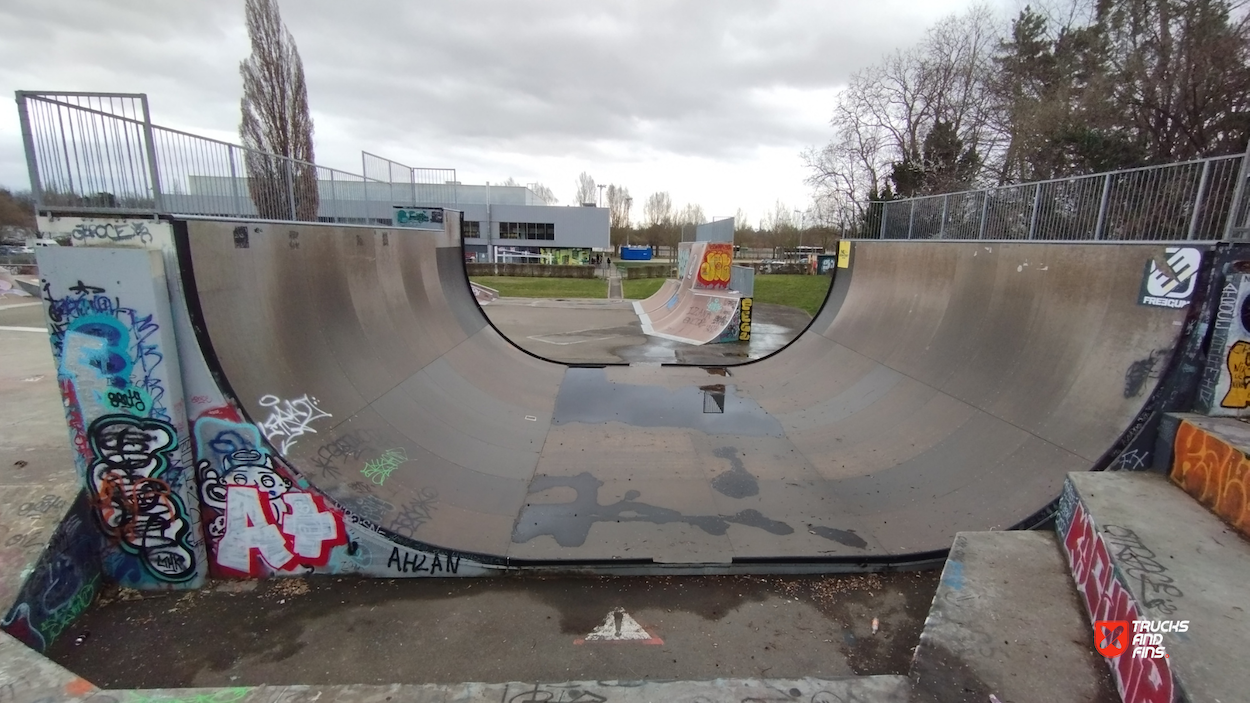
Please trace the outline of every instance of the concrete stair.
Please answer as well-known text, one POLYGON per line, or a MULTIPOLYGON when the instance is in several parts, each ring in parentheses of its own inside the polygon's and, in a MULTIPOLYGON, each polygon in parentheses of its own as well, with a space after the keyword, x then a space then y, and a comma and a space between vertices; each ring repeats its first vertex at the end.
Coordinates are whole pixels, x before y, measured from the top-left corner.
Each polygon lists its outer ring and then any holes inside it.
POLYGON ((967 532, 957 533, 912 663, 913 701, 929 703, 988 703, 992 694, 1003 703, 1057 701, 1112 703, 1119 700, 1110 675, 1091 643, 1092 631, 1084 615, 1059 544, 1053 532, 967 532))
POLYGON ((1167 658, 1133 657, 1132 641, 1128 652, 1107 662, 1125 703, 1170 703, 1174 700, 1219 703, 1250 700, 1250 670, 1245 649, 1250 641, 1250 545, 1227 524, 1157 472, 1070 473, 1065 486, 1056 527, 1076 585, 1091 620, 1121 620, 1188 621, 1187 632, 1161 634, 1167 658))

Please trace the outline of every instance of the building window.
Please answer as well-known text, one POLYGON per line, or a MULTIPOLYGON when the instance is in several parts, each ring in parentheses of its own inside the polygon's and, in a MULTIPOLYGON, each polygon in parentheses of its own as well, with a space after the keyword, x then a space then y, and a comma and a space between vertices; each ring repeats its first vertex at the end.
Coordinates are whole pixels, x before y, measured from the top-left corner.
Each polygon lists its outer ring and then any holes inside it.
POLYGON ((477 221, 471 221, 465 220, 462 224, 462 234, 463 238, 480 238, 480 223, 477 221))
POLYGON ((499 224, 500 230, 499 239, 539 240, 546 241, 554 241, 554 223, 516 223, 502 222, 499 224))

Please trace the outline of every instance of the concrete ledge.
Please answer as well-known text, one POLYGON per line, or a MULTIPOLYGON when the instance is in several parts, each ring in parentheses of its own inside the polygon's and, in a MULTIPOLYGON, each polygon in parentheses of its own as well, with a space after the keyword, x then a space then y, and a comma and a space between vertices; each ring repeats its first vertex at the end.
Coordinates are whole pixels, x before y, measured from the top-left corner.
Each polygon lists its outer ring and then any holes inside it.
POLYGON ((1169 473, 1172 481, 1244 536, 1250 539, 1250 459, 1246 456, 1250 445, 1250 424, 1233 419, 1187 414, 1176 414, 1169 417, 1176 424, 1171 444, 1169 473))
POLYGON ((36 701, 74 701, 85 700, 98 693, 98 689, 92 684, 54 663, 4 632, 0 632, 0 701, 7 703, 32 703, 36 701))
POLYGON ((1118 700, 1113 682, 1090 643, 1091 634, 1056 538, 1051 532, 965 532, 957 533, 914 657, 911 674, 916 690, 914 701, 974 701, 984 703, 992 694, 1002 701, 1074 701, 1110 703, 1118 700))
MULTIPOLYGON (((155 703, 198 701, 252 703, 335 701, 362 703, 451 703, 545 702, 560 703, 737 703, 744 701, 799 701, 817 703, 852 701, 863 703, 908 703, 910 687, 906 676, 876 676, 826 680, 810 678, 791 680, 743 679, 662 682, 646 681, 567 682, 546 684, 522 682, 492 684, 418 685, 273 686, 129 691, 102 691, 67 672, 58 677, 51 671, 31 675, 7 691, 12 695, 3 699, 8 703, 34 703, 41 700, 101 703, 123 701, 145 701, 155 703)), ((0 695, 7 690, 0 678, 0 695)), ((0 656, 6 653, 0 641, 0 656)))
POLYGON ((1250 638, 1250 605, 1245 584, 1250 583, 1250 545, 1234 531, 1159 474, 1133 472, 1088 472, 1068 474, 1057 523, 1076 583, 1093 620, 1119 620, 1188 621, 1188 632, 1162 634, 1167 658, 1133 657, 1132 647, 1124 654, 1107 660, 1125 701, 1229 701, 1244 700, 1250 685, 1250 670, 1245 665, 1245 647, 1250 638))

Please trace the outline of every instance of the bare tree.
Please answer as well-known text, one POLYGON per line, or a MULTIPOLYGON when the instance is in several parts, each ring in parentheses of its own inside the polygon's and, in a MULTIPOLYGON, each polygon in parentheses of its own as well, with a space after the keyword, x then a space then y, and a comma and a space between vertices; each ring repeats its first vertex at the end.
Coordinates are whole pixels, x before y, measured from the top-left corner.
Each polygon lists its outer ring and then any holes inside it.
POLYGON ((633 203, 628 188, 614 184, 607 187, 606 195, 610 219, 610 227, 618 229, 630 226, 630 210, 633 203))
POLYGON ((657 192, 648 197, 644 205, 644 220, 647 226, 653 227, 670 224, 673 220, 673 208, 670 195, 666 192, 657 192))
MULTIPOLYGON (((988 99, 994 52, 1001 36, 995 15, 984 7, 975 7, 961 16, 949 16, 930 29, 919 45, 887 55, 882 61, 853 75, 847 88, 839 94, 831 122, 835 136, 824 148, 808 150, 803 156, 812 173, 808 180, 824 203, 823 209, 844 223, 867 218, 867 201, 894 198, 893 177, 897 171, 906 174, 933 161, 933 139, 926 154, 926 141, 937 126, 942 126, 945 146, 959 145, 966 153, 962 163, 977 166, 960 170, 961 175, 971 170, 972 179, 986 180, 979 165, 1002 152, 1004 140, 993 102, 988 99)), ((919 178, 919 187, 926 191, 968 186, 957 178, 919 178)), ((934 169, 948 175, 951 165, 942 162, 934 169)), ((916 178, 909 184, 917 188, 916 178)))
POLYGON ((0 244, 22 244, 26 238, 35 236, 37 229, 33 196, 29 191, 12 192, 5 188, 0 188, 0 244))
POLYGON ((276 0, 246 0, 246 22, 253 53, 239 65, 243 86, 240 133, 246 151, 245 162, 250 194, 262 219, 316 220, 319 204, 316 169, 314 165, 313 130, 302 63, 293 37, 283 23, 276 0))
POLYGON ((594 179, 586 172, 582 172, 578 177, 577 182, 576 205, 594 204, 596 202, 597 190, 594 179))
POLYGON ((535 195, 547 205, 554 205, 559 202, 550 188, 541 183, 530 183, 528 187, 535 195))
POLYGON ((737 208, 734 218, 735 222, 735 231, 738 232, 750 230, 752 229, 748 214, 741 208, 737 208))
POLYGON ((701 206, 697 204, 686 204, 677 214, 675 219, 682 224, 696 225, 704 223, 707 219, 701 206))

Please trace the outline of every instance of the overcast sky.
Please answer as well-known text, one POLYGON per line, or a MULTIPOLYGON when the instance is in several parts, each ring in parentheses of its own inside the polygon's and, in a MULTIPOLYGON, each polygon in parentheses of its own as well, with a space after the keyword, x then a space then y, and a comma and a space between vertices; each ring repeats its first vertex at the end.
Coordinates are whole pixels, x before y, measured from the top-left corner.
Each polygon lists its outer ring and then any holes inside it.
MULTIPOLYGON (((647 194, 665 189, 676 204, 699 203, 707 215, 731 215, 741 206, 754 222, 779 199, 797 209, 810 201, 800 151, 828 141, 832 99, 851 73, 896 48, 912 44, 939 17, 966 9, 971 0, 883 0, 523 1, 283 0, 282 13, 303 57, 314 121, 317 162, 359 173, 361 149, 416 166, 456 168, 461 182, 538 181, 550 187, 563 205, 574 201, 576 175, 587 170, 600 184, 617 183, 630 188, 637 220, 647 194)), ((3 0, 0 9, 0 89, 147 92, 155 123, 236 142, 241 84, 237 65, 250 51, 243 22, 243 0, 3 0)), ((0 109, 0 186, 29 187, 15 111, 0 109)))

